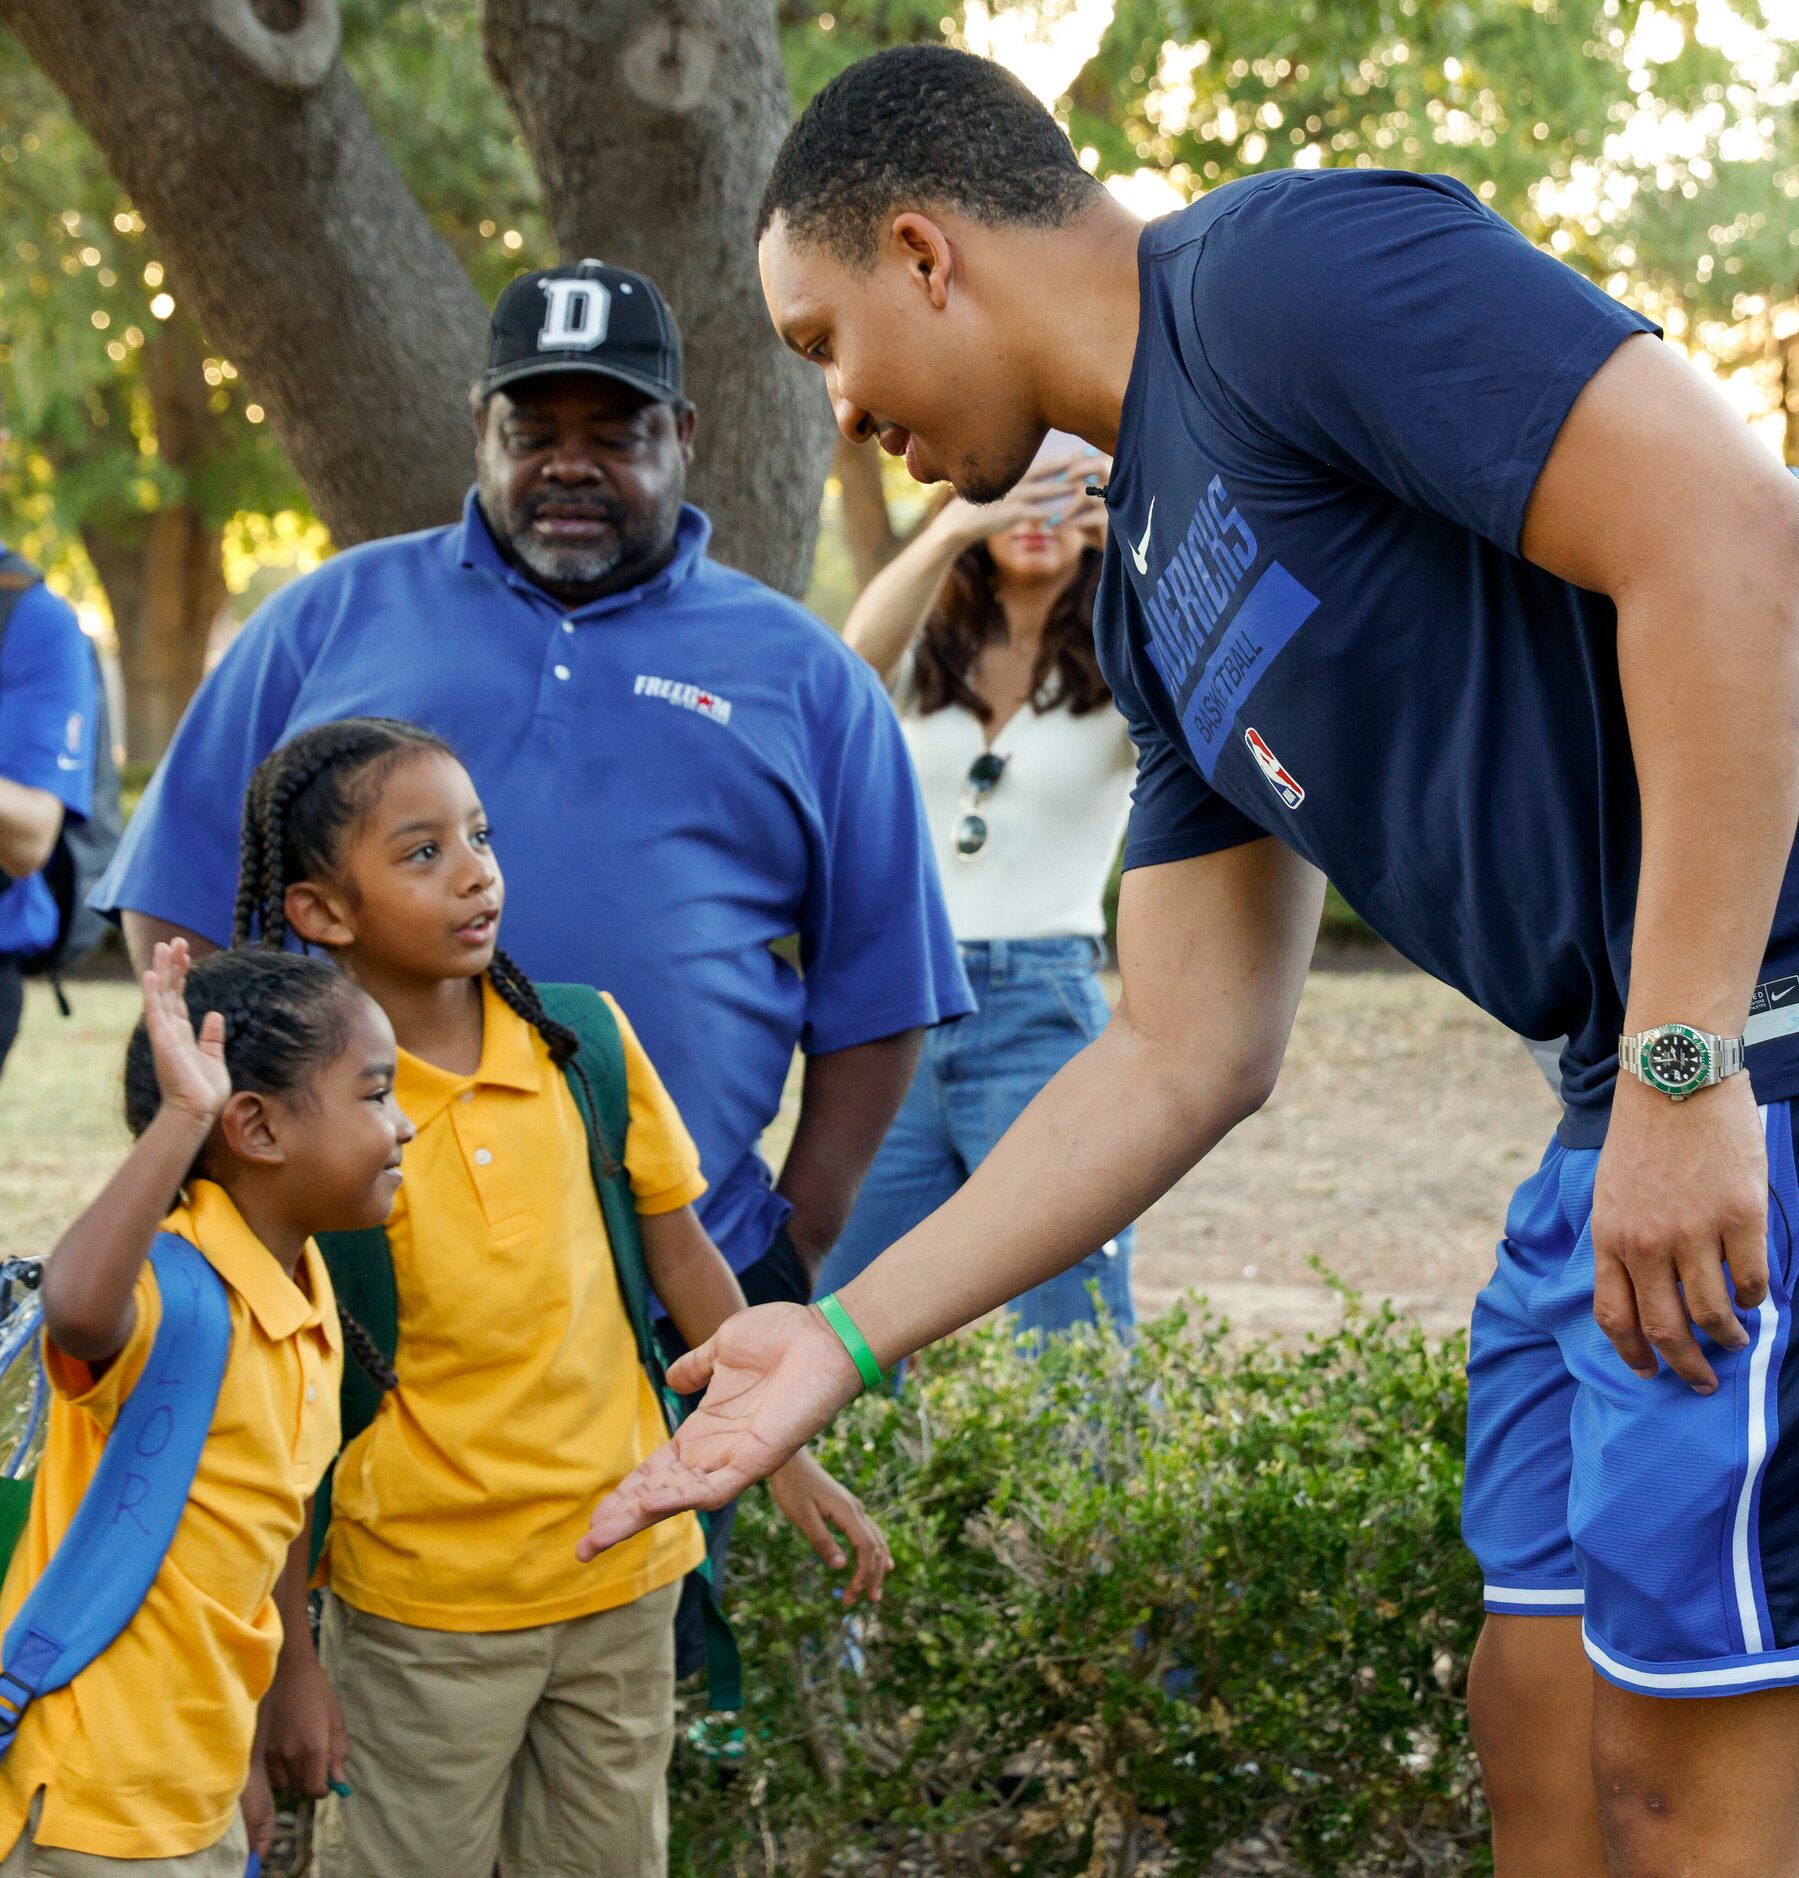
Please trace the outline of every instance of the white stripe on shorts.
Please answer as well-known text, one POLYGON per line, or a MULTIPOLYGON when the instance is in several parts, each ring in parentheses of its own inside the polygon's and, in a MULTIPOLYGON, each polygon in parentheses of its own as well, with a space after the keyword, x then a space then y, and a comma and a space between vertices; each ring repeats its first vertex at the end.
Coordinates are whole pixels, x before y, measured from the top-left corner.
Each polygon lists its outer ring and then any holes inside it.
MULTIPOLYGON (((1760 1622, 1751 1549, 1751 1521, 1755 1488, 1771 1450, 1767 1432, 1768 1394, 1772 1354, 1779 1330, 1778 1309, 1769 1295, 1756 1310, 1757 1321, 1749 1371, 1747 1415, 1747 1455, 1745 1475, 1739 1495, 1732 1535, 1733 1579, 1746 1654, 1760 1654, 1766 1647, 1760 1622)), ((1770 1109, 1762 1105, 1760 1112, 1765 1134, 1769 1123, 1770 1109)))
POLYGON ((1521 1589, 1488 1583, 1483 1585, 1483 1597, 1489 1601, 1501 1601, 1535 1607, 1574 1609, 1584 1608, 1584 1589, 1521 1589))
POLYGON ((1759 1662, 1731 1664, 1709 1669, 1649 1671, 1621 1664, 1596 1643, 1583 1624, 1582 1641, 1591 1661, 1621 1683, 1650 1690, 1705 1689, 1739 1688, 1747 1684, 1799 1681, 1799 1659, 1770 1658, 1759 1662))

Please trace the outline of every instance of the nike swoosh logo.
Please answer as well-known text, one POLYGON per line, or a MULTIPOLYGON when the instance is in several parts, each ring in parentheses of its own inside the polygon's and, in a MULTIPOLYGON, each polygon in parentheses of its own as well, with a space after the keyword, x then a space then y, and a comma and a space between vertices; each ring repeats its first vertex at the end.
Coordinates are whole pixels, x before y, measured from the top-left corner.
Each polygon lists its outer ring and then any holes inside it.
POLYGON ((1768 988, 1770 1004, 1774 1004, 1789 1001, 1799 990, 1799 982, 1790 980, 1780 984, 1772 985, 1768 988))
POLYGON ((79 760, 59 754, 56 759, 59 769, 72 771, 80 768, 79 760))
POLYGON ((1147 550, 1149 546, 1156 500, 1152 497, 1144 534, 1140 544, 1127 544, 1139 574, 1147 576, 1148 568, 1147 550))

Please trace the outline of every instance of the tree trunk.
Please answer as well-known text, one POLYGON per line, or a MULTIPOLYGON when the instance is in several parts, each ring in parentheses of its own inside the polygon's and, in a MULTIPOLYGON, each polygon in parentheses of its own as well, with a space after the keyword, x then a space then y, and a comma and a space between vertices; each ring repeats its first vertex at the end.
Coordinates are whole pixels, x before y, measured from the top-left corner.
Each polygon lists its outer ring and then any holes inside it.
POLYGON ((830 429, 818 374, 789 355, 770 329, 754 262, 754 217, 765 178, 792 115, 771 0, 485 0, 488 62, 525 135, 561 252, 570 259, 592 256, 649 274, 664 291, 683 331, 688 389, 700 417, 690 494, 711 514, 719 557, 795 595, 808 585, 830 429))
POLYGON ((339 544, 453 520, 471 475, 472 447, 465 397, 483 358, 485 311, 466 275, 398 177, 336 52, 331 0, 289 0, 286 15, 250 12, 250 0, 0 0, 0 16, 59 88, 148 223, 212 343, 232 359, 263 406, 325 523, 339 544))
MULTIPOLYGON (((83 531, 84 545, 107 594, 118 642, 126 706, 123 736, 128 759, 139 764, 159 760, 204 672, 210 633, 227 596, 221 563, 221 531, 184 496, 166 503, 125 539, 94 523, 83 531)), ((179 312, 152 336, 145 353, 145 375, 159 455, 187 485, 218 443, 218 419, 209 406, 202 341, 191 320, 179 312)))
POLYGON ((893 558, 904 541, 894 529, 885 498, 882 476, 882 454, 878 444, 871 440, 856 446, 839 434, 833 450, 832 468, 841 489, 842 526, 858 591, 893 558))

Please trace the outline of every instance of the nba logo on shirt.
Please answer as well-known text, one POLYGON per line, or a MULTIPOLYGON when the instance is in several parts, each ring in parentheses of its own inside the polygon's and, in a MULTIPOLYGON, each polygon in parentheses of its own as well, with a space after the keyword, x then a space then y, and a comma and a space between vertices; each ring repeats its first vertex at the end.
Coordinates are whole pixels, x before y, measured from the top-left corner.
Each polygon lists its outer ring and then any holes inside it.
POLYGON ((1245 741, 1266 779, 1289 810, 1297 810, 1305 800, 1305 791, 1279 761, 1257 730, 1248 727, 1244 732, 1245 741))

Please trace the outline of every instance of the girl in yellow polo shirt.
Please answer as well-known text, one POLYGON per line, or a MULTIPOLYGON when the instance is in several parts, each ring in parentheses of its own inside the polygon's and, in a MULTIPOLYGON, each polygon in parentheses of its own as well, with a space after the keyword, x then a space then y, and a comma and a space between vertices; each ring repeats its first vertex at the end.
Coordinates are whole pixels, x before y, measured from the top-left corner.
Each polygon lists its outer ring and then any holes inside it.
POLYGON ((368 997, 324 963, 275 954, 221 954, 189 968, 185 941, 158 946, 125 1067, 126 1118, 138 1142, 117 1174, 62 1239, 45 1266, 42 1298, 53 1406, 29 1515, 0 1595, 1 1637, 62 1540, 122 1407, 142 1376, 162 1316, 161 1290, 146 1257, 159 1230, 188 1239, 223 1280, 229 1316, 229 1351, 204 1447, 173 1542, 135 1617, 73 1682, 30 1702, 0 1771, 2 1878, 95 1878, 112 1871, 169 1878, 242 1878, 251 1843, 264 1850, 272 1817, 266 1784, 250 1780, 257 1707, 274 1673, 283 1628, 273 1593, 337 1440, 342 1344, 330 1280, 310 1234, 379 1224, 390 1208, 409 1127, 393 1101, 395 1043, 389 1022, 368 997))
MULTIPOLYGON (((316 1792, 348 1773, 342 1816, 349 1870, 361 1878, 577 1873, 652 1878, 666 1869, 665 1772, 673 1734, 673 1623, 680 1581, 703 1557, 692 1517, 653 1529, 589 1566, 575 1556, 595 1501, 666 1439, 655 1393, 638 1360, 593 1182, 584 1127, 561 1069, 577 1044, 496 945, 504 891, 484 812, 467 773, 435 736, 389 720, 356 719, 305 731, 259 767, 247 795, 238 933, 278 945, 291 933, 331 953, 391 1017, 399 1044, 398 1097, 419 1128, 388 1234, 399 1304, 397 1385, 340 1459, 334 1483, 321 1673, 296 1622, 271 1701, 268 1762, 276 1784, 316 1792)), ((697 1343, 744 1303, 735 1278, 691 1210, 704 1188, 693 1141, 617 1006, 626 1060, 630 1120, 625 1157, 651 1282, 685 1337, 697 1343)), ((849 1597, 879 1588, 886 1545, 857 1502, 802 1453, 771 1481, 777 1500, 832 1564, 845 1563, 832 1524, 859 1554, 849 1597)))

